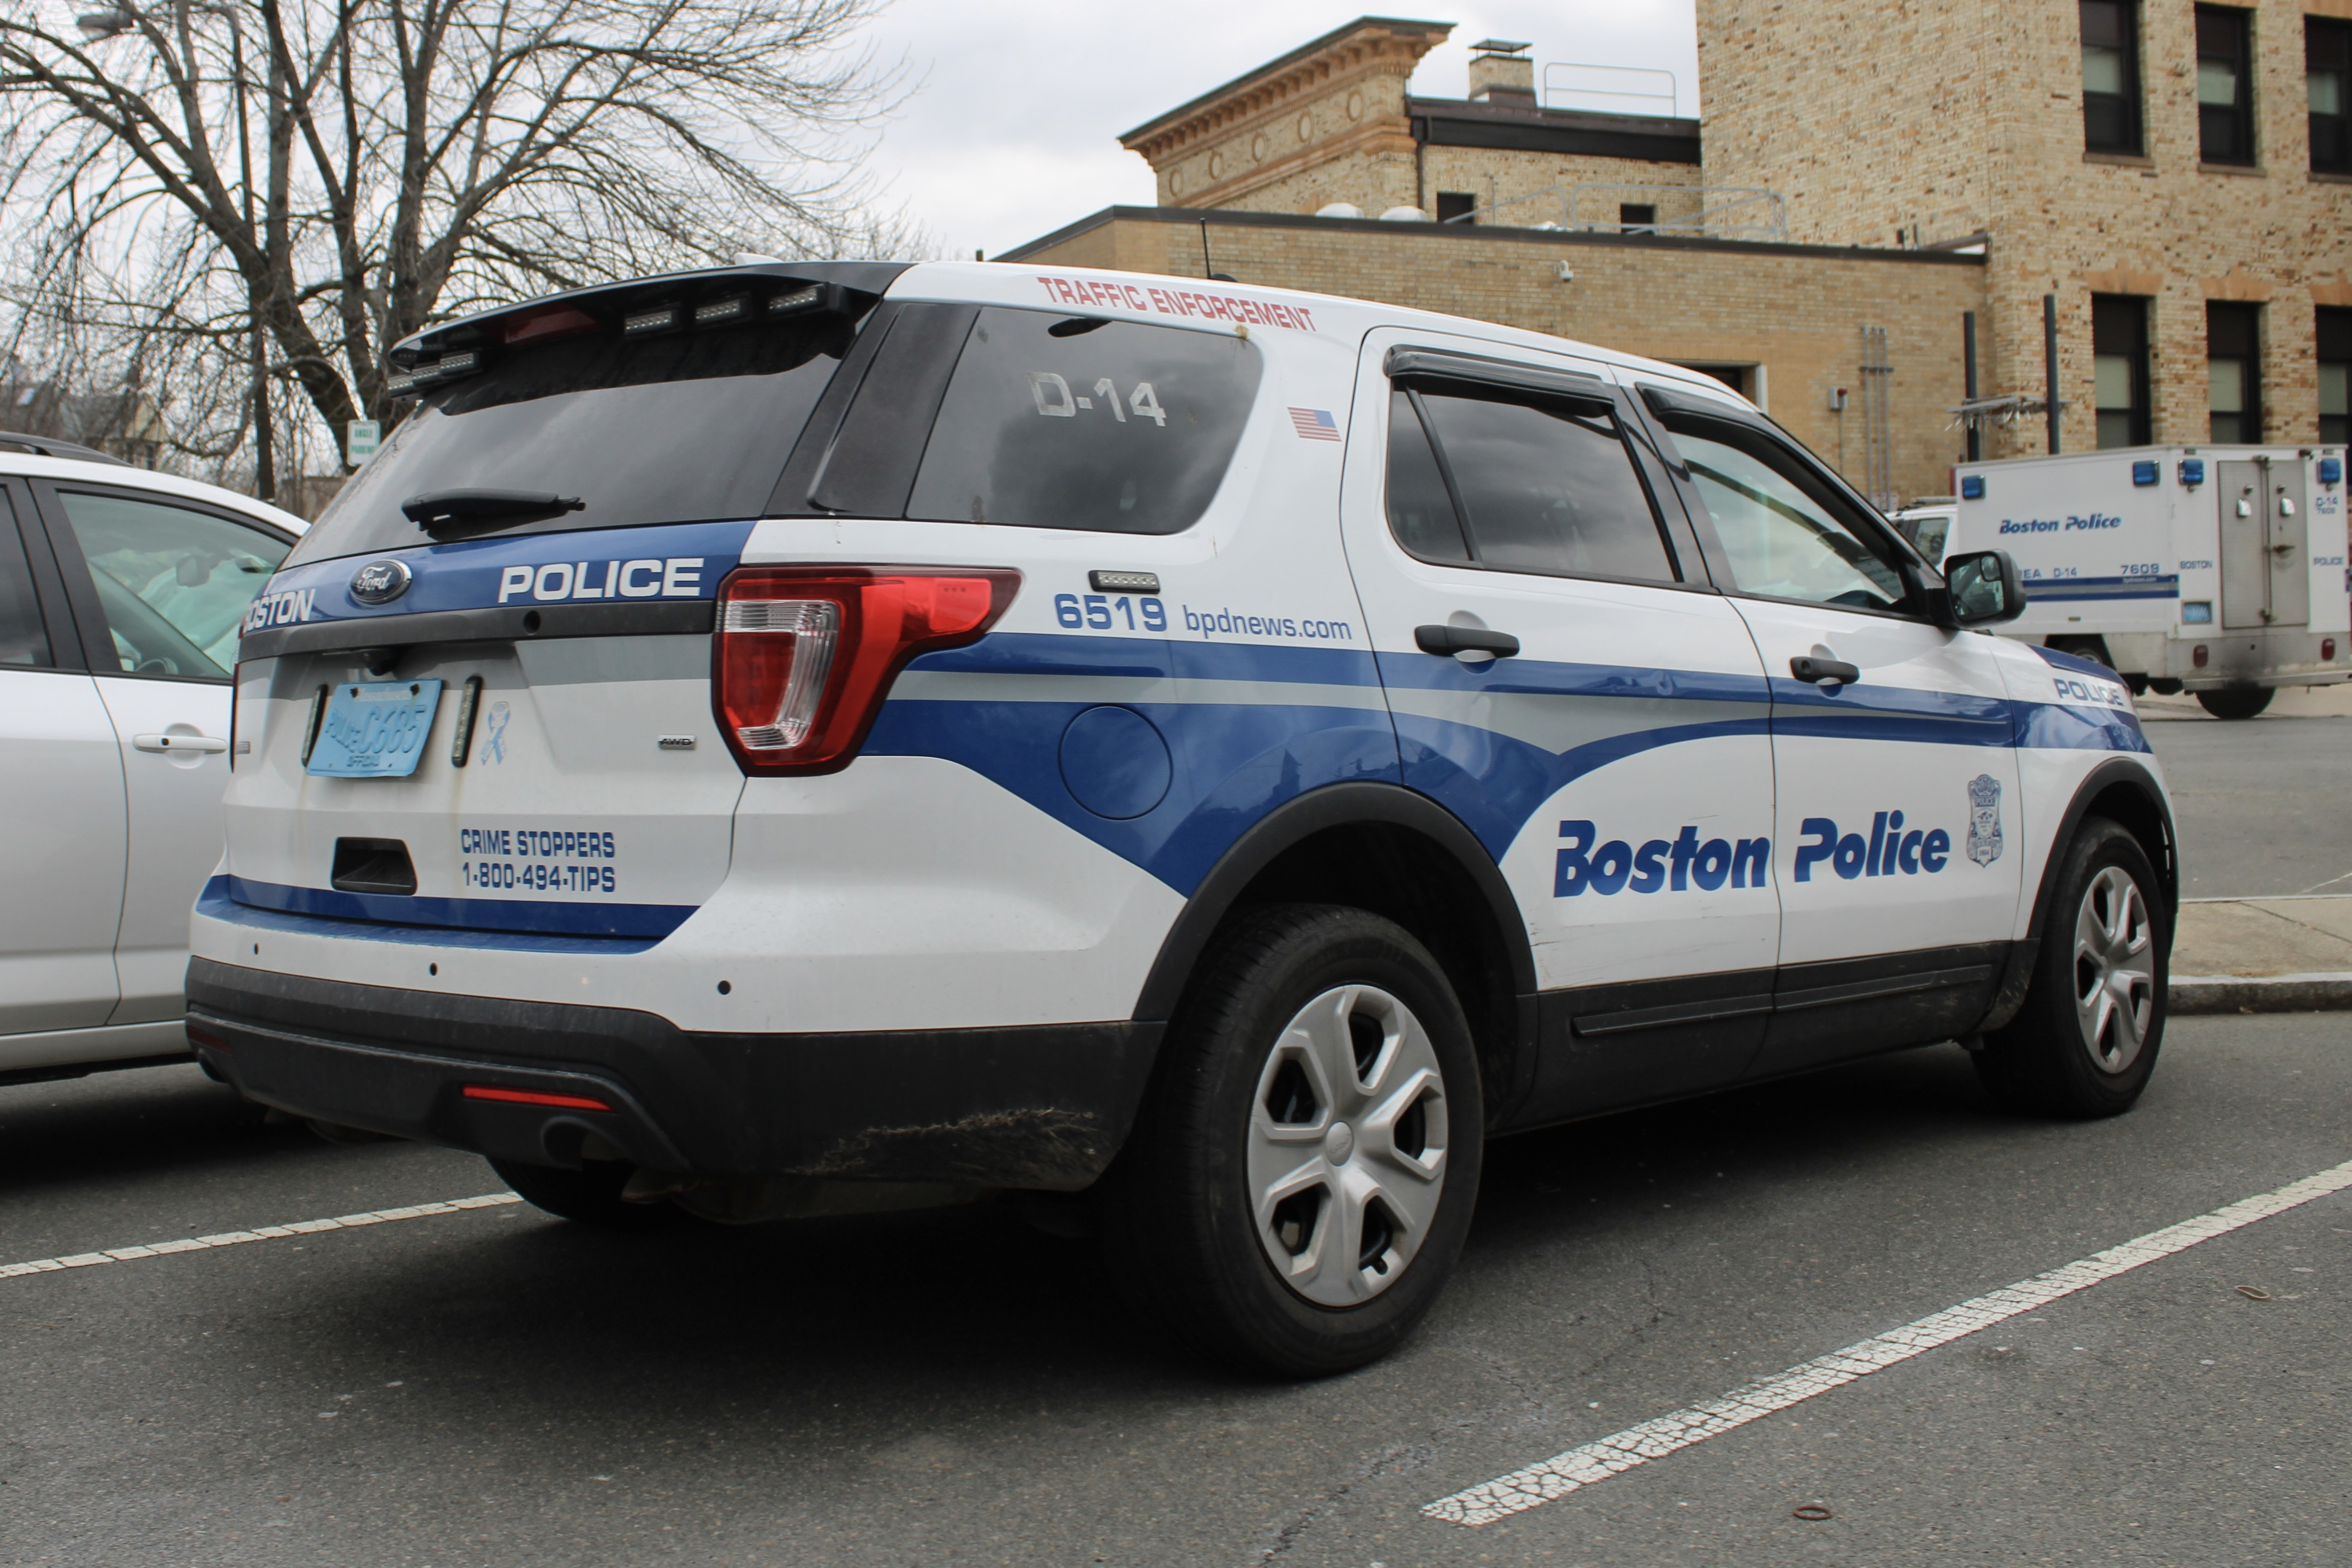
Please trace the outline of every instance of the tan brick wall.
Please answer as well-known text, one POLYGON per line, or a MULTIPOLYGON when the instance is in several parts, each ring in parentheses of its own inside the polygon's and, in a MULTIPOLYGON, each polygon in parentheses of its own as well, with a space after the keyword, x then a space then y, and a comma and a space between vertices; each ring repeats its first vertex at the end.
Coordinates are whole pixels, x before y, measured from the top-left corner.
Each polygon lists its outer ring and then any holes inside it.
MULTIPOLYGON (((1961 398, 1961 312, 1983 308, 1983 267, 1891 254, 1882 258, 1643 240, 1579 244, 1452 234, 1412 224, 1369 231, 1352 225, 1304 223, 1286 226, 1222 224, 1202 214, 1214 268, 1248 283, 1311 289, 1459 314, 1680 363, 1760 364, 1765 400, 1772 416, 1859 484, 1865 474, 1859 371, 1864 324, 1888 329, 1895 488, 1906 497, 1944 492, 1964 447, 1947 411, 1961 398), (1853 388, 1852 408, 1842 419, 1828 409, 1832 387, 1853 388), (1571 282, 1556 277, 1561 260, 1575 273, 1571 282)), ((1124 269, 1201 278, 1202 223, 1116 219, 1011 264, 1030 267, 1099 265, 1106 252, 1124 269)))
MULTIPOLYGON (((1459 191, 1475 195, 1482 206, 1494 199, 1513 204, 1478 221, 1528 228, 1547 221, 1566 225, 1565 188, 1580 184, 1664 185, 1680 190, 1697 185, 1701 169, 1692 164, 1497 149, 1432 146, 1423 150, 1424 207, 1433 212, 1439 191, 1459 191), (1537 196, 1558 188, 1561 195, 1537 196)), ((1598 191, 1580 194, 1575 216, 1580 223, 1616 224, 1621 201, 1657 205, 1661 220, 1689 216, 1698 210, 1697 195, 1598 191)))
MULTIPOLYGON (((1917 223, 1927 241, 1983 230, 1990 235, 1983 390, 2040 395, 2044 384, 2041 299, 2057 296, 2064 446, 2080 450, 2095 444, 2090 303, 2093 292, 2138 293, 2152 300, 2152 416, 2158 441, 2200 442, 2209 437, 2204 303, 2219 298, 2263 300, 2265 438, 2284 443, 2316 439, 2314 303, 2352 282, 2352 184, 2309 174, 2302 15, 2335 13, 2342 0, 2257 0, 2253 17, 2257 172, 2225 172, 2200 166, 2191 0, 2142 0, 2140 52, 2147 157, 2105 160, 2084 152, 2077 11, 2071 0, 1992 5, 1984 0, 1895 0, 1865 12, 1817 0, 1698 0, 1699 39, 1709 183, 1769 184, 1788 195, 1791 238, 1834 244, 1891 244, 1895 226, 1917 223)), ((1995 455, 2043 450, 2039 419, 1997 435, 1995 455)))

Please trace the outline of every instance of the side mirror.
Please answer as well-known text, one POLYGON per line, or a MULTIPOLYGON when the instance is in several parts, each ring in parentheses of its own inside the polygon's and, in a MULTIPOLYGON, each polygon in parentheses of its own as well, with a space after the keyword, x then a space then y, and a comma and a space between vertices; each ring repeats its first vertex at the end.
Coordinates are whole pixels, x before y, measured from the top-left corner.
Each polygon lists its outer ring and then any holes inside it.
POLYGON ((2026 596, 2021 575, 2012 557, 2003 550, 1971 552, 1946 559, 1942 572, 1948 588, 1952 625, 1964 627, 1994 624, 2016 619, 2026 608, 2026 596))

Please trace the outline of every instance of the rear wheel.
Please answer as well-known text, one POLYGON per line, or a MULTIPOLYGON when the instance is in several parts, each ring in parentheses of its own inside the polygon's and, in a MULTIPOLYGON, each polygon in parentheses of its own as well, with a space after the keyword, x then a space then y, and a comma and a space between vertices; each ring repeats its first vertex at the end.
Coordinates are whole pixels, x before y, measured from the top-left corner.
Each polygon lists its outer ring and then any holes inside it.
POLYGON ((2200 690, 2195 693, 2198 701, 2212 716, 2225 720, 2245 720, 2256 717, 2267 709, 2273 700, 2273 689, 2267 687, 2242 686, 2200 690))
POLYGON ((1475 1051, 1461 1007, 1442 971, 1420 942, 1395 923, 1354 908, 1290 905, 1251 911, 1219 937, 1172 1023, 1142 1118, 1102 1189, 1106 1256, 1135 1304, 1188 1348, 1226 1363, 1286 1376, 1323 1375, 1372 1362, 1400 1342, 1433 1302, 1456 1261, 1475 1202, 1483 1149, 1483 1105, 1475 1051))
POLYGON ((624 1203, 620 1194, 636 1168, 625 1162, 587 1161, 577 1170, 533 1165, 492 1159, 488 1162, 500 1179, 532 1205, 562 1218, 610 1229, 643 1231, 675 1227, 680 1221, 679 1212, 667 1201, 649 1205, 624 1203))
POLYGON ((2109 818, 2088 817, 2069 847, 2048 915, 2026 1001, 2010 1026, 1988 1034, 1975 1059, 1983 1082, 2005 1108, 2030 1114, 2085 1118, 2119 1114, 2136 1102, 2152 1073, 2164 1029, 2171 916, 2154 869, 2136 838, 2109 818))

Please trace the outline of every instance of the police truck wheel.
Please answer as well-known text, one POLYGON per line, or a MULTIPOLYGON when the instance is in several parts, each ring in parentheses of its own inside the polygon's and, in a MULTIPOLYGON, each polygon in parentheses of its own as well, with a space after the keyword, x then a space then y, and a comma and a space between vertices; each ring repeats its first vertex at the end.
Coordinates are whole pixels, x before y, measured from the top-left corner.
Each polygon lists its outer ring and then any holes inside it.
POLYGON ((2230 687, 2220 689, 2200 690, 2195 693, 2198 701, 2211 716, 2225 720, 2245 720, 2256 717, 2267 709, 2273 700, 2273 689, 2267 687, 2230 687))
POLYGON ((1983 1082, 2004 1108, 2030 1114, 2085 1118, 2114 1115, 2129 1109, 2141 1094, 2156 1063, 2165 1022, 2171 915, 2154 869, 2136 838, 2108 818, 2085 818, 2070 847, 2053 897, 2025 1004, 2009 1026, 1987 1035, 1975 1061, 1983 1082))
POLYGON ((1457 1259, 1476 1195, 1483 1147, 1483 1104, 1475 1053, 1462 1009, 1442 971, 1419 942, 1395 923, 1353 908, 1289 904, 1253 911, 1220 933, 1171 1024, 1139 1125, 1103 1186, 1103 1241, 1109 1263, 1137 1306, 1189 1349, 1227 1364, 1289 1377, 1330 1374, 1373 1361, 1399 1343, 1433 1303, 1457 1259))
POLYGON ((493 1159, 488 1162, 501 1180, 530 1205, 556 1216, 607 1229, 639 1231, 671 1228, 678 1225, 679 1214, 668 1202, 648 1205, 623 1203, 621 1193, 635 1168, 624 1162, 588 1161, 576 1170, 519 1163, 493 1159))

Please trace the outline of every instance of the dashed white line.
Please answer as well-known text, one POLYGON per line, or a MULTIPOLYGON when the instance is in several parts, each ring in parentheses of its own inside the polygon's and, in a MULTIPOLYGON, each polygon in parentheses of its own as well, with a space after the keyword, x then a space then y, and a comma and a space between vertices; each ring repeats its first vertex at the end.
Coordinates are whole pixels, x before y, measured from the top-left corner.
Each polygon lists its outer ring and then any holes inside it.
POLYGON ((1510 1516, 1761 1418, 1869 1374, 2217 1237, 2352 1186, 2352 1161, 2325 1172, 2159 1230, 1747 1384, 1712 1401, 1681 1409, 1424 1505, 1421 1512, 1435 1520, 1474 1527, 1510 1516))
POLYGON ((0 1279, 242 1245, 262 1241, 516 1204, 523 1201, 513 1193, 497 1193, 443 1202, 256 1227, 250 1229, 0 1265, 0 1279))

